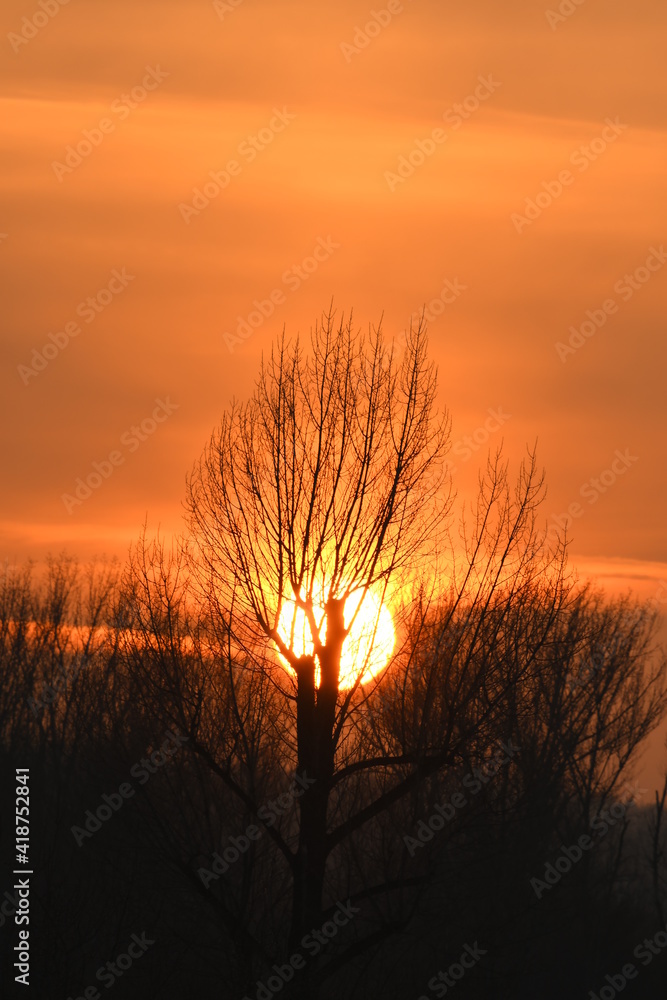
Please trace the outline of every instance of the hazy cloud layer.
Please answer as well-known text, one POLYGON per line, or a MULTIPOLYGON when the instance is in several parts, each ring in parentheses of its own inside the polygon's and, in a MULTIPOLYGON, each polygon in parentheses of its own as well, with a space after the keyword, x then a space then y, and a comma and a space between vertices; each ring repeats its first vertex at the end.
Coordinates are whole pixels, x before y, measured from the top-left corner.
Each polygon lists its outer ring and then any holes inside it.
POLYGON ((491 407, 502 405, 512 418, 462 465, 457 476, 464 496, 488 447, 503 439, 511 457, 537 438, 550 485, 544 517, 560 515, 575 501, 584 511, 573 523, 573 552, 586 556, 665 561, 664 300, 667 265, 627 294, 625 281, 667 237, 664 199, 665 143, 664 5, 586 1, 553 29, 545 16, 550 4, 440 3, 412 0, 360 51, 342 50, 371 18, 367 4, 343 3, 330 7, 245 0, 220 18, 213 4, 71 2, 23 44, 10 40, 41 7, 12 1, 3 10, 0 67, 5 160, 0 249, 3 279, 2 445, 6 468, 0 528, 4 552, 20 555, 62 546, 122 552, 147 514, 170 527, 178 523, 184 475, 231 396, 250 392, 260 356, 282 328, 305 331, 332 297, 364 324, 383 315, 387 334, 399 333, 423 303, 432 303, 432 349, 440 364, 442 400, 453 409, 455 441, 475 433, 491 407), (70 515, 61 498, 168 394, 179 407, 70 515), (231 354, 223 339, 277 288, 285 301, 231 354), (638 459, 590 504, 580 491, 628 447, 638 459), (182 209, 232 159, 241 166, 237 175, 186 223, 182 209), (618 309, 572 354, 557 350, 611 298, 618 309), (82 329, 33 377, 20 372, 72 321, 82 329), (88 324, 81 313, 123 267, 133 277, 88 324), (67 167, 66 154, 106 119, 113 125, 76 167, 67 167), (266 134, 277 112, 296 116, 251 156, 248 136, 266 134), (337 245, 312 273, 298 271, 321 239, 337 245), (456 124, 456 103, 472 109, 480 78, 500 85, 456 124), (137 101, 147 67, 167 76, 137 101), (443 304, 441 293, 447 279, 467 286, 455 301, 443 304), (538 200, 537 216, 518 229, 512 216, 525 215, 527 199, 538 200), (418 140, 428 152, 411 167, 418 140), (561 171, 573 179, 555 196, 561 171), (435 128, 447 134, 439 144, 430 139, 435 128))

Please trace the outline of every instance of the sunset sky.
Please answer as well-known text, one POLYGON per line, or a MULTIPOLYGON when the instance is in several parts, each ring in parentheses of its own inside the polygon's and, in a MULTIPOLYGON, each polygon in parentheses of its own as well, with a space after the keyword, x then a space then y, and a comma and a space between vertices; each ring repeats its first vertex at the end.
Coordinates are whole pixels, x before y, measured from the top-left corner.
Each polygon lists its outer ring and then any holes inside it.
POLYGON ((663 68, 667 7, 656 0, 595 0, 551 6, 532 0, 451 2, 380 0, 375 7, 346 0, 331 5, 243 0, 232 3, 75 0, 7 1, 2 12, 2 128, 6 147, 0 245, 3 281, 2 449, 4 458, 0 550, 12 560, 65 550, 84 556, 125 553, 145 520, 168 533, 180 529, 185 476, 231 398, 250 394, 261 357, 281 330, 305 333, 331 300, 363 326, 381 319, 388 337, 401 334, 413 313, 427 303, 432 354, 439 366, 441 399, 452 411, 457 485, 465 498, 488 448, 501 443, 514 462, 535 439, 550 488, 543 515, 551 521, 575 504, 571 552, 576 564, 611 584, 654 596, 667 578, 664 305, 667 286, 666 86, 663 68), (110 474, 80 504, 66 501, 96 464, 110 474), (251 313, 252 336, 237 336, 251 313))

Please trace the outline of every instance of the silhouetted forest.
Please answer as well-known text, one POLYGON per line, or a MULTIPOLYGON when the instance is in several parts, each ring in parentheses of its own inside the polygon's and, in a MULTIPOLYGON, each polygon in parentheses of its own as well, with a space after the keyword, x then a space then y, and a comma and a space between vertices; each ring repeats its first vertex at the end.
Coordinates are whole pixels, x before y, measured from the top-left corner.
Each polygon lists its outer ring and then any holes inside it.
MULTIPOLYGON (((355 915, 310 958, 324 979, 322 996, 378 997, 439 996, 427 983, 477 943, 485 952, 458 987, 466 997, 585 997, 631 961, 636 946, 666 927, 665 832, 649 792, 631 781, 633 753, 665 709, 656 662, 650 659, 651 613, 624 602, 607 603, 588 590, 562 592, 554 609, 536 584, 513 603, 501 593, 483 612, 440 605, 409 625, 401 676, 360 705, 355 737, 377 763, 367 771, 354 771, 355 746, 350 746, 347 778, 336 783, 329 821, 334 835, 323 918, 350 900, 355 915), (547 864, 556 865, 584 834, 593 842, 552 887, 545 881, 547 864), (391 788, 404 785, 405 793, 393 799, 391 788)), ((294 782, 292 713, 262 674, 226 657, 215 611, 188 605, 188 585, 180 564, 155 546, 121 576, 113 565, 81 570, 69 559, 54 559, 37 583, 27 569, 5 568, 0 581, 1 702, 4 788, 10 786, 9 766, 31 767, 34 981, 44 997, 82 996, 100 968, 126 950, 133 933, 155 942, 113 987, 120 997, 254 997, 274 966, 288 962, 290 853, 298 841, 299 784, 294 782), (174 734, 162 765, 149 759, 174 734)), ((665 972, 657 955, 634 986, 635 996, 655 997, 665 972)), ((10 922, 14 909, 8 891, 1 913, 10 922)))
MULTIPOLYGON (((104 996, 182 998, 425 998, 447 996, 517 1000, 611 997, 631 983, 633 997, 656 998, 664 987, 667 908, 664 802, 633 780, 638 750, 666 713, 665 658, 656 641, 656 610, 626 597, 611 600, 569 574, 564 539, 549 547, 538 523, 544 486, 531 453, 513 482, 500 456, 490 457, 472 514, 463 519, 447 560, 437 525, 452 527, 453 497, 430 477, 432 461, 446 452, 447 420, 433 425, 434 377, 418 330, 398 366, 377 338, 368 342, 326 324, 314 339, 312 366, 284 342, 263 370, 255 400, 258 409, 230 410, 188 482, 189 535, 177 544, 141 536, 125 565, 101 562, 84 568, 64 555, 36 568, 5 565, 0 578, 0 709, 4 790, 12 789, 14 767, 30 767, 32 987, 44 998, 104 996), (395 642, 390 663, 369 682, 341 688, 339 671, 346 632, 342 603, 352 589, 350 565, 366 590, 399 577, 394 613, 395 642), (277 627, 289 583, 312 628, 313 648, 304 652, 277 627), (333 583, 325 601, 326 627, 315 621, 315 581, 319 573, 333 583), (414 573, 429 546, 438 558, 434 573, 414 573)), ((7 882, 0 919, 9 924, 19 903, 7 882)), ((11 936, 5 935, 3 962, 11 967, 11 936)))

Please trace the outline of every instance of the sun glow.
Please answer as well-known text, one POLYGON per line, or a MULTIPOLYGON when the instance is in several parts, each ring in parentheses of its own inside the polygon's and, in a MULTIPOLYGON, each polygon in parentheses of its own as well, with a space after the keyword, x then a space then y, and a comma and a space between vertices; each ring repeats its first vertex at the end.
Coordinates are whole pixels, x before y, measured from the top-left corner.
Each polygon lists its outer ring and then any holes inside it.
MULTIPOLYGON (((343 645, 340 668, 339 689, 350 689, 359 678, 361 684, 366 684, 385 668, 394 647, 395 637, 392 616, 378 595, 369 590, 364 598, 362 590, 350 595, 345 605, 344 620, 346 628, 353 624, 343 645)), ((285 601, 279 619, 278 632, 283 640, 297 656, 312 654, 314 648, 310 629, 305 613, 292 601, 285 601)), ((320 605, 314 609, 319 634, 324 642, 326 631, 326 614, 320 605)), ((280 662, 291 674, 295 673, 283 657, 279 656, 280 662)), ((316 666, 316 683, 319 687, 319 666, 316 666)))

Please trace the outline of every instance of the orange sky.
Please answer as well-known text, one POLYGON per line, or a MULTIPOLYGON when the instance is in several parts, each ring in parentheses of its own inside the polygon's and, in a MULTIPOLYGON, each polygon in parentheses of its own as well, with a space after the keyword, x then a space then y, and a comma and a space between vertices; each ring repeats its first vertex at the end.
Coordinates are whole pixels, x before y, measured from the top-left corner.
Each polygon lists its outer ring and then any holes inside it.
POLYGON ((537 438, 550 485, 544 516, 560 515, 576 502, 571 554, 584 567, 651 597, 667 578, 664 307, 667 271, 659 251, 667 236, 664 44, 667 8, 656 0, 588 0, 557 20, 541 2, 382 0, 373 8, 346 0, 330 5, 242 0, 233 3, 75 0, 10 0, 3 6, 0 65, 5 161, 0 247, 3 281, 2 445, 4 458, 0 551, 13 560, 64 548, 84 555, 125 552, 145 517, 168 530, 179 526, 184 476, 233 393, 248 395, 263 351, 282 327, 305 331, 331 298, 365 324, 383 314, 387 333, 401 333, 413 312, 432 300, 431 345, 440 369, 441 398, 452 410, 458 482, 464 495, 488 446, 501 441, 513 458, 537 438), (231 353, 225 339, 255 310, 254 299, 273 312, 231 353), (109 473, 81 504, 64 500, 95 466, 109 473), (605 321, 575 352, 557 350, 588 317, 605 321), (227 168, 226 186, 192 212, 194 193, 227 168), (525 220, 526 201, 540 195, 532 220, 525 220))

